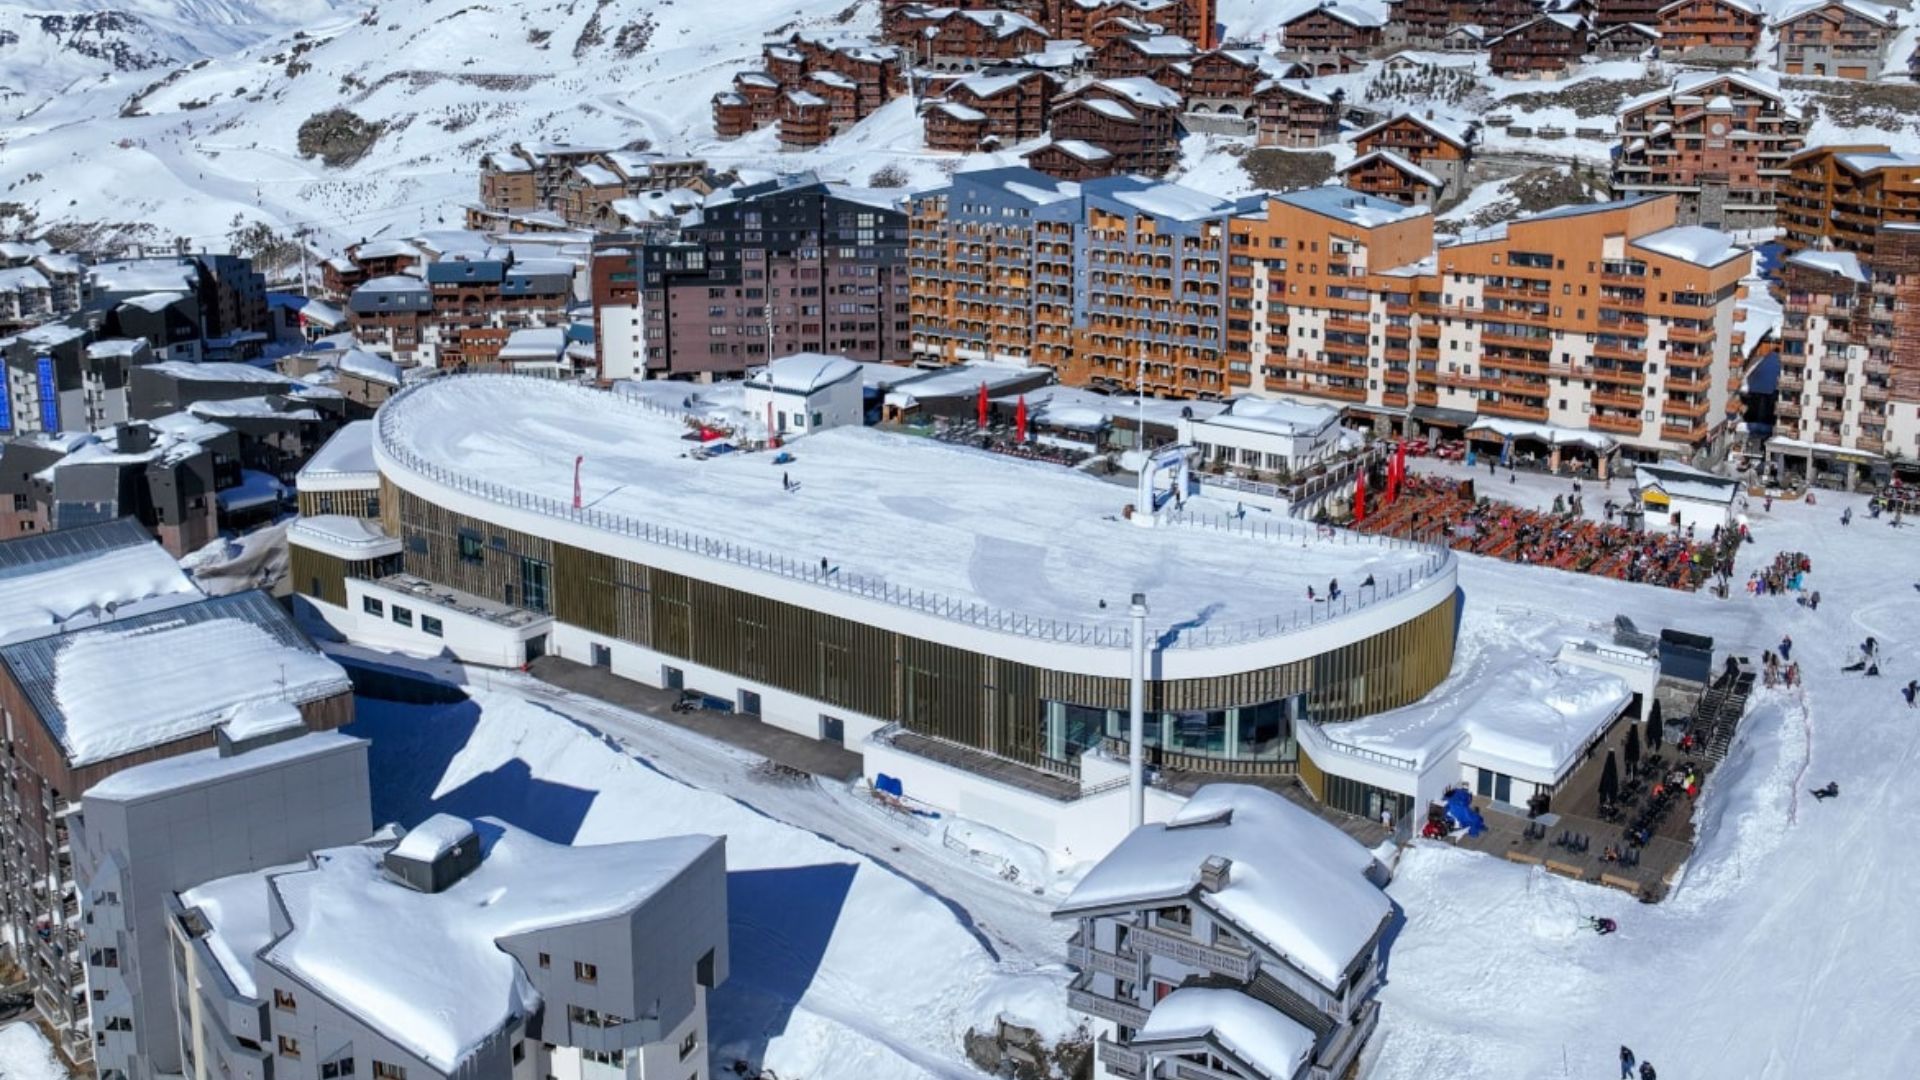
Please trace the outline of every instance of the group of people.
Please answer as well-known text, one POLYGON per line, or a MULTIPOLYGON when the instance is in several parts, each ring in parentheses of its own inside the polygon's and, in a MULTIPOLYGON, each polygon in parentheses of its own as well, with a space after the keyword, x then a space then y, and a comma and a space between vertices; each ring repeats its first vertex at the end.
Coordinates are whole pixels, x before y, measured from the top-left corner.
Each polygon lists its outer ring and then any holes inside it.
POLYGON ((1635 1056, 1629 1048, 1622 1044, 1620 1051, 1621 1080, 1657 1080, 1657 1074, 1651 1063, 1646 1061, 1636 1062, 1635 1056), (1636 1063, 1639 1069, 1636 1074, 1636 1063))
POLYGON ((1784 638, 1779 653, 1763 651, 1763 662, 1762 669, 1764 686, 1770 688, 1782 685, 1790 689, 1799 683, 1799 670, 1797 662, 1785 661, 1784 658, 1791 648, 1791 636, 1784 638))
POLYGON ((1766 570, 1755 570, 1750 575, 1746 588, 1750 594, 1761 596, 1803 591, 1806 576, 1811 572, 1811 560, 1806 554, 1799 552, 1781 552, 1776 555, 1771 565, 1766 570))
POLYGON ((1520 563, 1543 565, 1681 589, 1695 589, 1730 560, 1738 534, 1729 531, 1714 544, 1697 543, 1689 536, 1641 532, 1618 525, 1585 519, 1580 494, 1557 496, 1551 511, 1539 511, 1485 498, 1474 500, 1468 487, 1450 479, 1410 475, 1397 504, 1371 516, 1360 526, 1365 531, 1412 537, 1442 533, 1454 548, 1520 563))

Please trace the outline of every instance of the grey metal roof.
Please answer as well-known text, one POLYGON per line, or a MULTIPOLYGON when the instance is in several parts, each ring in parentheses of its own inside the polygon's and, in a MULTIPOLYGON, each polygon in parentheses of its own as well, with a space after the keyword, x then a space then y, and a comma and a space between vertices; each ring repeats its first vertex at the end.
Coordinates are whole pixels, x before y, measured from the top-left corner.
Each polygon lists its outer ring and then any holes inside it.
MULTIPOLYGON (((282 607, 265 592, 253 590, 131 616, 84 629, 0 646, 0 663, 7 668, 48 731, 67 748, 66 719, 56 695, 56 662, 60 651, 87 634, 124 632, 165 623, 189 625, 224 619, 240 619, 254 624, 286 647, 310 653, 318 652, 282 607)), ((138 702, 128 702, 129 708, 138 708, 138 702)))
POLYGON ((0 543, 0 580, 31 574, 39 574, 63 566, 87 561, 109 552, 153 544, 151 536, 137 520, 129 517, 86 526, 36 534, 0 543))

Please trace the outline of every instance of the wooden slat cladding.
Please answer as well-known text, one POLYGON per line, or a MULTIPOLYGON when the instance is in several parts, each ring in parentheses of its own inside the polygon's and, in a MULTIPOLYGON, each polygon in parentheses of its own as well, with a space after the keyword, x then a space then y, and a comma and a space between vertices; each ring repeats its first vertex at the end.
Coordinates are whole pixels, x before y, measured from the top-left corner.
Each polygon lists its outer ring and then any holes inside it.
POLYGON ((403 542, 404 567, 406 572, 448 587, 504 603, 522 604, 522 558, 552 564, 556 546, 553 542, 438 507, 410 493, 398 491, 399 535, 403 542), (470 555, 462 556, 462 535, 469 539, 470 555))
MULTIPOLYGON (((384 488, 383 511, 396 517, 387 525, 404 538, 406 570, 440 584, 501 600, 519 589, 522 556, 551 564, 552 611, 562 623, 805 697, 1034 766, 1059 770, 1071 764, 1045 761, 1044 702, 1051 700, 1114 710, 1127 708, 1127 680, 1073 674, 990 657, 592 551, 533 537, 449 512, 394 488, 384 488), (462 529, 483 540, 479 562, 461 557, 462 529)), ((1455 602, 1451 599, 1408 623, 1313 658, 1213 678, 1172 680, 1148 685, 1148 708, 1157 711, 1209 710, 1259 704, 1307 693, 1309 715, 1319 722, 1338 722, 1412 703, 1444 679, 1452 661, 1455 602)), ((1291 763, 1262 763, 1270 771, 1292 768, 1291 763)))
POLYGON ((370 519, 379 518, 381 501, 374 491, 325 491, 317 492, 303 491, 298 493, 298 505, 301 516, 315 516, 335 514, 370 519))
POLYGON ((296 543, 288 546, 289 558, 289 578, 295 591, 343 608, 348 601, 344 584, 347 575, 347 562, 338 557, 308 549, 296 543))

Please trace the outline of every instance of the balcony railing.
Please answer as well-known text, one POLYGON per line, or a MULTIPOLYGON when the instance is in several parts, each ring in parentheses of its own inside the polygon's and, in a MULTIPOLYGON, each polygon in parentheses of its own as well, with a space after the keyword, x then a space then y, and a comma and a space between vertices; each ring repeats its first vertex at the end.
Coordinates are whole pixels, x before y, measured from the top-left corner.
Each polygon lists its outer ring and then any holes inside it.
POLYGON ((1151 927, 1133 927, 1128 934, 1136 949, 1170 958, 1240 981, 1251 979, 1259 961, 1250 953, 1229 950, 1204 944, 1187 937, 1151 927))
POLYGON ((1084 978, 1071 985, 1068 992, 1069 1007, 1076 1011, 1134 1028, 1144 1026, 1149 1016, 1149 1010, 1130 1003, 1096 994, 1085 988, 1084 978))

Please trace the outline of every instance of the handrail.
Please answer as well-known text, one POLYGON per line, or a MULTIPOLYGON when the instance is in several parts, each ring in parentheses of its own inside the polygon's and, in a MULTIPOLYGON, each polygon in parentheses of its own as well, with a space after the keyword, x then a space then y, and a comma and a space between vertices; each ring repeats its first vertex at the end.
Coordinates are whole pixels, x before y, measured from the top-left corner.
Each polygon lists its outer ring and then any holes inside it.
MULTIPOLYGON (((1131 644, 1127 623, 1095 624, 1028 615, 931 591, 894 585, 880 578, 823 568, 812 560, 794 558, 740 544, 517 490, 456 471, 421 457, 402 444, 397 428, 405 401, 412 395, 449 380, 512 380, 519 376, 470 372, 405 387, 381 406, 375 419, 380 448, 392 459, 432 481, 503 506, 535 512, 655 544, 971 626, 1045 641, 1102 648, 1125 648, 1131 644)), ((1357 586, 1342 595, 1337 612, 1330 601, 1229 625, 1174 625, 1148 629, 1158 648, 1200 649, 1232 646, 1310 630, 1356 611, 1424 588, 1452 566, 1457 556, 1448 548, 1406 539, 1315 528, 1313 537, 1289 522, 1180 512, 1165 516, 1168 526, 1236 533, 1251 540, 1276 543, 1320 541, 1426 553, 1419 565, 1374 586, 1357 586)), ((612 396, 662 415, 684 420, 689 414, 664 408, 628 392, 612 396)), ((572 384, 557 384, 566 392, 602 397, 610 392, 572 384)))
POLYGON ((1421 768, 1416 760, 1333 740, 1322 731, 1319 726, 1311 721, 1302 719, 1296 725, 1296 733, 1301 740, 1319 750, 1342 754, 1384 765, 1399 771, 1418 774, 1421 768))

